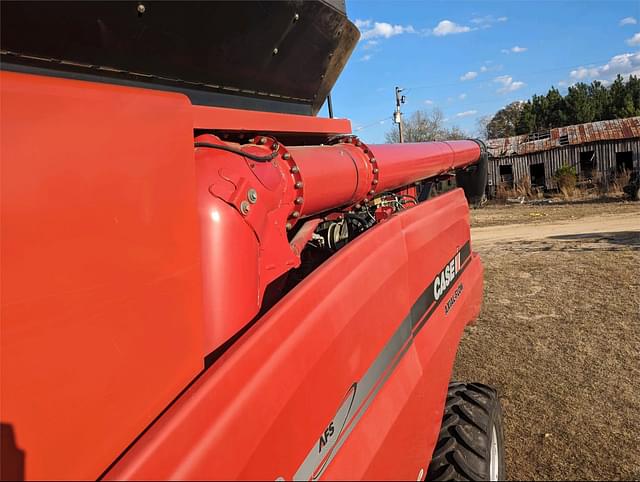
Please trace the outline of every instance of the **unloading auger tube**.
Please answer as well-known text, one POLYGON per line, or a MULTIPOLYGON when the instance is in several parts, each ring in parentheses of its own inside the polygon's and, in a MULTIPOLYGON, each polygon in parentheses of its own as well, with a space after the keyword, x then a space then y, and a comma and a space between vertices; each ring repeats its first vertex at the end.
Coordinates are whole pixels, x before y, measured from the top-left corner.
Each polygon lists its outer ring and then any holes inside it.
MULTIPOLYGON (((392 193, 420 181, 438 178, 456 172, 462 172, 486 159, 486 150, 481 141, 471 140, 419 143, 367 145, 355 136, 343 136, 326 145, 286 147, 272 137, 256 137, 242 145, 224 141, 212 134, 202 134, 195 139, 203 245, 204 289, 209 295, 205 297, 206 352, 210 352, 221 345, 248 323, 259 311, 267 285, 291 269, 300 266, 302 249, 312 240, 319 237, 317 230, 330 220, 341 220, 351 211, 356 217, 361 211, 365 229, 390 215, 411 196, 392 193)), ((486 167, 475 171, 486 173, 486 167)))

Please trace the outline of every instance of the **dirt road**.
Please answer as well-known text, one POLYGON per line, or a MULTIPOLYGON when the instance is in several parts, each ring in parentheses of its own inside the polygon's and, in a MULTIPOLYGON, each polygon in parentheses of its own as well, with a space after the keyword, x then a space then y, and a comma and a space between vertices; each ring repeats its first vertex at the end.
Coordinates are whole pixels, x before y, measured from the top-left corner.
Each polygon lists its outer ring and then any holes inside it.
POLYGON ((628 213, 619 215, 594 216, 548 224, 516 224, 496 226, 482 227, 472 229, 472 242, 475 247, 497 242, 527 240, 538 240, 552 237, 574 235, 625 232, 631 233, 637 232, 640 237, 640 213, 628 213))
MULTIPOLYGON (((640 207, 626 207, 624 214, 603 214, 572 219, 573 213, 556 207, 548 211, 538 207, 531 225, 521 224, 531 213, 524 207, 475 214, 476 218, 490 215, 493 226, 472 229, 473 247, 481 254, 485 267, 485 300, 478 324, 467 329, 461 344, 454 372, 454 379, 485 382, 498 388, 505 415, 507 477, 513 480, 640 479, 640 272, 640 207), (503 225, 514 218, 519 224, 503 225)), ((616 212, 615 206, 594 207, 616 212)))

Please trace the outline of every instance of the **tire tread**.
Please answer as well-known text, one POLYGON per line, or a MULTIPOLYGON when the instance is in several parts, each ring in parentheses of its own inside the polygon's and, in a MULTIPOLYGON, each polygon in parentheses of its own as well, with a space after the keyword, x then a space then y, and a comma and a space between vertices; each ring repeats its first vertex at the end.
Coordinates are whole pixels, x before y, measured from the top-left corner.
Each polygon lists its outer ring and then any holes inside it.
POLYGON ((452 382, 449 386, 443 419, 437 444, 434 450, 427 474, 427 480, 458 480, 467 481, 484 480, 488 479, 491 425, 493 421, 493 415, 496 410, 500 411, 497 393, 491 387, 477 383, 470 383, 452 382))

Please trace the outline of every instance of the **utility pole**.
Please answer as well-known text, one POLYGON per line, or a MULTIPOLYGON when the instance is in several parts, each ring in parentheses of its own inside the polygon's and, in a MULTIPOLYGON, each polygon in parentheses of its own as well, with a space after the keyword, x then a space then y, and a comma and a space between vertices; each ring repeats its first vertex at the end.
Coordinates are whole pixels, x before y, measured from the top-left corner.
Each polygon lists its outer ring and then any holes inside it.
POLYGON ((402 114, 400 109, 401 105, 405 103, 406 98, 404 95, 400 95, 403 90, 402 88, 395 86, 396 105, 396 109, 394 113, 394 123, 398 124, 399 134, 399 142, 402 143, 404 142, 403 126, 402 121, 402 114))

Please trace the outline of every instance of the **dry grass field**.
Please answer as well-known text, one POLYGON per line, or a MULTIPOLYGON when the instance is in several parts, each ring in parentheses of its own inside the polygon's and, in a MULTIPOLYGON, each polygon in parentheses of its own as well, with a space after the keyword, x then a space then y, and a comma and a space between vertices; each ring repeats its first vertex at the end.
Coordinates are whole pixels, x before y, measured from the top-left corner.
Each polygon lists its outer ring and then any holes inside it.
POLYGON ((509 479, 640 479, 640 205, 629 203, 551 206, 510 206, 476 210, 472 216, 474 226, 498 226, 502 232, 493 240, 490 234, 492 228, 473 229, 471 235, 478 238, 473 248, 483 255, 486 273, 484 305, 478 325, 468 328, 461 344, 455 369, 455 379, 487 382, 499 390, 505 413, 507 475, 509 479), (515 241, 505 237, 505 230, 510 230, 515 241))

